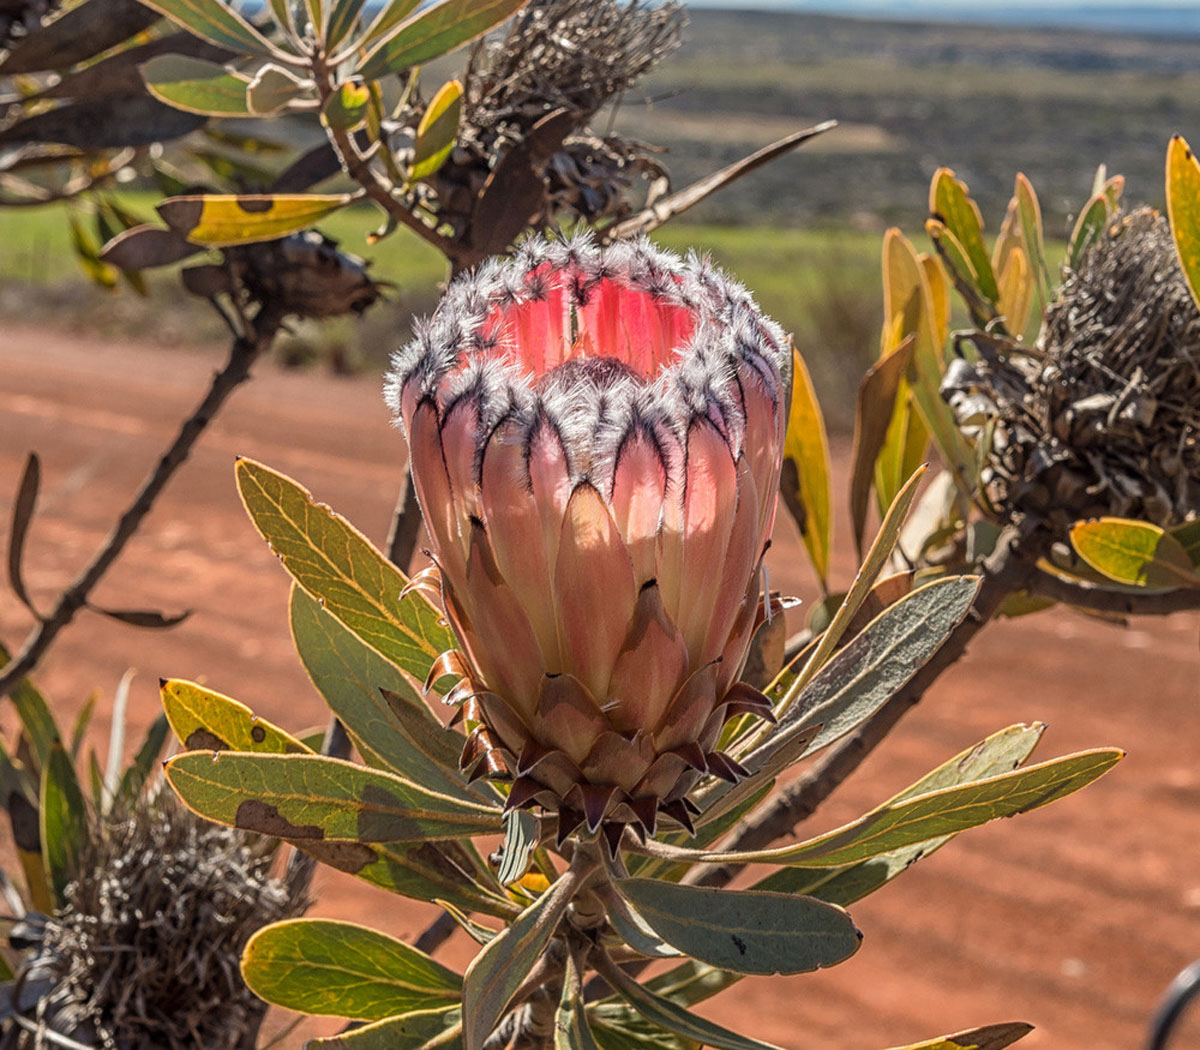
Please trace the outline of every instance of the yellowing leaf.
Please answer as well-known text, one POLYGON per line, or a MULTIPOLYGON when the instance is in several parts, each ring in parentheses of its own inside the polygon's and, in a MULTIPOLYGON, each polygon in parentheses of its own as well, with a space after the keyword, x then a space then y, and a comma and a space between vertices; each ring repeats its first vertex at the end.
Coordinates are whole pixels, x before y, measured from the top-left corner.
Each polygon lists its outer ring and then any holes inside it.
POLYGON ((1152 523, 1116 518, 1102 518, 1097 520, 1077 523, 1071 529, 1072 544, 1086 563, 1108 578, 1124 584, 1152 588, 1200 587, 1200 576, 1193 568, 1190 557, 1178 539, 1152 523))
POLYGON ((366 120, 371 93, 361 82, 347 81, 331 94, 322 111, 322 119, 329 127, 340 130, 353 130, 358 127, 366 120))
POLYGON ((823 584, 828 575, 831 538, 830 485, 828 443, 823 419, 807 369, 799 353, 793 350, 793 383, 790 413, 785 443, 785 456, 781 478, 781 494, 798 526, 812 562, 823 584))
POLYGON ((166 680, 161 683, 162 703, 171 728, 187 750, 258 752, 263 753, 312 753, 310 749, 290 734, 271 723, 255 715, 249 707, 227 696, 183 680, 166 680))
POLYGON ((411 173, 411 180, 418 181, 433 175, 442 165, 449 156, 456 141, 461 113, 463 88, 459 80, 451 80, 442 86, 431 101, 417 129, 411 173))
POLYGON ((954 172, 947 168, 941 168, 934 175, 931 186, 929 204, 931 215, 945 225, 962 246, 974 272, 978 291, 993 304, 999 299, 999 290, 983 237, 982 220, 977 206, 969 196, 966 185, 954 177, 954 172))
POLYGON ((1168 149, 1166 167, 1166 191, 1168 216, 1176 251, 1194 300, 1200 304, 1200 164, 1185 140, 1177 135, 1172 139, 1168 149))
POLYGON ((893 1050, 1003 1050, 1033 1031, 1033 1026, 1022 1022, 1012 1022, 984 1027, 941 1037, 932 1040, 897 1048, 893 1050))
POLYGON ((194 195, 169 198, 157 206, 157 211, 171 229, 192 243, 212 247, 221 247, 279 238, 303 229, 351 202, 352 194, 329 195, 194 195))
POLYGON ((1028 258, 1022 246, 1014 245, 1008 253, 1005 264, 1000 273, 1000 291, 997 306, 1010 333, 1015 336, 1020 336, 1027 326, 1033 297, 1033 279, 1028 258))
POLYGON ((1049 278, 1045 259, 1043 223, 1038 199, 1030 181, 1023 173, 1018 173, 1015 180, 1014 198, 1021 226, 1023 242, 1028 255, 1040 304, 1043 309, 1050 299, 1049 278))

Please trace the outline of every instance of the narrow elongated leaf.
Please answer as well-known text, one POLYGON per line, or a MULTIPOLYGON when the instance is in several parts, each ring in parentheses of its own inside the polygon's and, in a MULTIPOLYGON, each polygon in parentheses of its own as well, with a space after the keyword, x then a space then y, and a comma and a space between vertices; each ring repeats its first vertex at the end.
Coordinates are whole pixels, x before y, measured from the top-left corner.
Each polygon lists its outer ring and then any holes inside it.
POLYGON ((909 336, 891 349, 867 371, 859 387, 854 429, 850 491, 850 509, 856 547, 860 557, 876 462, 884 445, 896 406, 903 378, 909 367, 915 339, 909 336))
POLYGON ((457 764, 464 740, 460 734, 442 727, 426 706, 410 678, 347 629, 299 586, 294 586, 291 601, 291 628, 297 650, 311 679, 345 727, 360 754, 371 766, 392 771, 448 795, 472 794, 484 799, 490 796, 490 789, 478 783, 469 787, 457 764))
POLYGON ((377 43, 400 25, 419 4, 420 0, 390 0, 382 4, 375 18, 357 43, 359 47, 369 47, 377 43))
POLYGON ((563 988, 554 1023, 554 1050, 599 1050, 590 1030, 581 992, 582 977, 573 955, 569 953, 564 968, 563 988))
POLYGON ((163 706, 172 729, 187 750, 251 752, 280 754, 313 752, 293 736, 272 723, 255 715, 249 707, 227 696, 187 681, 172 679, 159 682, 163 706))
POLYGON ((158 205, 156 210, 172 230, 192 243, 210 247, 223 247, 279 238, 303 229, 343 207, 354 198, 351 194, 327 195, 192 195, 169 198, 158 205))
POLYGON ((40 808, 42 856, 58 904, 63 904, 66 885, 78 874, 78 863, 88 836, 88 822, 86 804, 69 755, 59 742, 55 740, 42 773, 40 808))
POLYGON ((815 569, 823 585, 828 577, 831 533, 829 453, 824 421, 806 365, 798 351, 793 350, 793 383, 780 488, 784 501, 796 522, 815 569))
MULTIPOLYGON (((755 885, 754 889, 809 895, 845 907, 874 892, 922 858, 930 855, 954 837, 950 834, 895 850, 845 867, 827 868, 783 868, 755 885)), ((892 806, 931 792, 1011 772, 1022 764, 1034 750, 1045 729, 1044 723, 1014 725, 996 733, 938 767, 884 804, 892 806)))
POLYGON ((148 730, 132 762, 125 770, 121 777, 118 789, 118 797, 131 800, 136 798, 153 772, 165 746, 170 729, 167 718, 164 714, 157 717, 148 730))
POLYGON ((700 1044, 693 1040, 681 1037, 649 1021, 626 1002, 616 997, 588 1006, 589 1024, 594 1038, 601 1050, 700 1050, 700 1044))
POLYGON ((117 98, 84 99, 41 112, 9 126, 0 132, 0 143, 11 144, 24 142, 61 144, 83 150, 114 149, 145 146, 181 137, 203 126, 208 118, 169 106, 147 95, 117 98))
POLYGON ((422 682, 439 654, 456 646, 449 629, 439 624, 438 612, 418 593, 399 598, 408 579, 344 519, 316 501, 293 480, 248 459, 239 459, 236 469, 239 490, 250 517, 297 583, 358 638, 422 682))
POLYGON ((570 870, 477 954, 466 972, 463 985, 463 1009, 465 1021, 463 1036, 464 1050, 481 1050, 514 994, 533 969, 562 919, 578 885, 570 870))
POLYGON ((648 990, 618 967, 610 964, 601 964, 600 972, 614 990, 649 1021, 696 1043, 719 1050, 780 1050, 773 1045, 732 1032, 714 1023, 691 1013, 675 1003, 648 990))
POLYGON ((1068 269, 1077 271, 1087 252, 1103 233, 1109 217, 1109 204, 1105 195, 1101 194, 1090 199, 1085 205, 1077 219, 1068 244, 1066 262, 1068 269))
POLYGON ((461 1008, 455 1007, 449 1010, 429 1010, 416 1012, 370 1024, 338 1035, 310 1040, 304 1044, 306 1050, 414 1050, 457 1050, 461 1045, 461 1008))
POLYGON ((436 173, 449 156, 457 137, 462 105, 463 86, 459 80, 450 80, 441 87, 430 102, 418 126, 410 177, 415 181, 427 178, 436 173))
POLYGON ((325 36, 326 47, 330 50, 334 49, 357 26, 364 4, 366 0, 334 0, 329 15, 325 36))
POLYGON ((1124 756, 1117 748, 1083 752, 965 785, 942 789, 895 804, 886 804, 839 829, 802 843, 760 851, 704 854, 703 860, 727 863, 775 863, 793 865, 827 867, 855 863, 907 845, 958 832, 1000 818, 1034 810, 1082 788, 1108 771, 1124 756))
POLYGON ((998 303, 1000 296, 995 274, 983 239, 982 222, 977 206, 969 196, 966 185, 958 180, 950 169, 942 168, 935 173, 932 181, 929 206, 931 214, 948 228, 963 247, 969 260, 978 289, 992 304, 998 303))
POLYGON ((894 550, 902 524, 915 496, 921 478, 925 472, 924 468, 911 477, 886 514, 876 537, 845 598, 805 667, 779 706, 779 713, 784 713, 792 706, 803 689, 834 651, 846 628, 873 587, 878 576, 894 550))
POLYGON ((1124 584, 1152 588, 1200 587, 1200 579, 1187 552, 1176 538, 1159 527, 1147 522, 1116 518, 1102 518, 1094 521, 1078 522, 1071 529, 1071 543, 1087 564, 1108 578, 1124 584))
POLYGON ((1179 261, 1194 300, 1200 304, 1200 165, 1185 139, 1177 134, 1169 144, 1166 162, 1166 188, 1167 208, 1172 236, 1179 261))
POLYGON ((278 54, 277 50, 230 5, 219 0, 141 0, 146 6, 164 15, 192 34, 219 46, 226 47, 238 52, 252 54, 278 54))
POLYGON ((162 55, 151 59, 139 68, 147 88, 154 97, 176 108, 199 114, 223 116, 246 116, 251 114, 247 100, 248 80, 230 72, 222 65, 181 55, 162 55))
POLYGON ((747 974, 802 973, 838 964, 858 950, 862 937, 846 912, 834 905, 801 896, 744 890, 718 890, 647 879, 618 880, 616 888, 642 919, 661 938, 685 954, 719 968, 747 974))
POLYGON ((1028 259, 1023 249, 1017 246, 1010 251, 1007 261, 999 276, 1000 296, 997 302, 998 311, 1003 317, 1008 330, 1015 335, 1020 335, 1027 328, 1033 297, 1033 280, 1028 259))
POLYGON ((460 999, 461 977, 424 953, 388 935, 350 922, 299 918, 275 923, 256 932, 244 948, 240 971, 249 989, 265 1001, 302 1013, 375 1021, 417 1011, 443 1010, 460 999))
POLYGON ((899 324, 898 339, 911 334, 915 337, 912 368, 912 394, 918 410, 946 465, 953 472, 957 485, 969 496, 976 491, 975 458, 940 393, 942 374, 942 347, 938 338, 928 281, 918 255, 912 244, 894 227, 885 234, 883 248, 886 314, 884 324, 899 324))
MULTIPOLYGON (((755 884, 752 889, 791 894, 805 894, 845 907, 881 888, 918 860, 934 852, 952 838, 953 834, 890 852, 850 866, 831 868, 783 868, 755 884)), ((939 789, 1012 771, 1029 757, 1046 727, 1040 723, 1008 727, 941 765, 889 801, 889 805, 939 789)), ((690 960, 649 982, 650 989, 686 1007, 705 1000, 740 981, 742 975, 690 960)))
POLYGON ((36 613, 25 587, 22 570, 24 545, 36 503, 40 480, 40 461, 36 453, 29 453, 14 503, 10 527, 7 567, 9 583, 15 595, 27 609, 36 613))
POLYGON ((315 755, 249 754, 207 751, 186 753, 170 760, 165 767, 167 778, 185 803, 203 816, 228 825, 292 840, 351 840, 364 843, 416 842, 498 831, 497 810, 433 792, 398 777, 339 760, 315 755))
POLYGON ((1023 173, 1018 173, 1015 180, 1014 197, 1022 230, 1023 240, 1029 256, 1040 305, 1043 310, 1050 300, 1050 281, 1045 257, 1043 224, 1039 202, 1031 183, 1023 173))
MULTIPOLYGON (((21 680, 9 693, 21 725, 22 731, 29 742, 36 765, 33 774, 39 778, 53 748, 59 739, 59 732, 47 702, 38 689, 27 678, 21 680)), ((0 670, 9 663, 10 654, 0 642, 0 670)))
POLYGON ((1013 1022, 988 1026, 941 1037, 904 1047, 893 1048, 893 1050, 1003 1050, 1033 1031, 1033 1026, 1022 1022, 1013 1022))
MULTIPOLYGON (((387 34, 364 58, 358 71, 365 79, 374 80, 390 73, 398 73, 449 52, 481 35, 511 16, 524 4, 525 0, 442 0, 419 11, 387 34)), ((374 25, 367 34, 375 35, 374 25)))

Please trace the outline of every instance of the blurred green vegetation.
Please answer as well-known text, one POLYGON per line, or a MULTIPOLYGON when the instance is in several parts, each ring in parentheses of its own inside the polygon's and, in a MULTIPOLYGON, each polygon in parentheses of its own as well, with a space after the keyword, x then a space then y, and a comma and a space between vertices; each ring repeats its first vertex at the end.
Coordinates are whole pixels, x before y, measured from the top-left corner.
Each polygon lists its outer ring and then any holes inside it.
MULTIPOLYGON (((808 362, 835 424, 848 422, 857 381, 877 350, 881 308, 878 273, 880 242, 875 233, 678 224, 658 230, 657 241, 673 251, 704 251, 752 290, 762 307, 791 333, 808 362)), ((148 273, 150 294, 143 300, 124 284, 109 292, 88 283, 71 249, 69 229, 62 206, 0 210, 0 313, 78 327, 111 339, 130 336, 171 344, 181 339, 194 343, 225 342, 226 332, 207 305, 184 292, 171 268, 148 273)), ((279 353, 287 363, 300 365, 328 361, 340 370, 376 369, 406 337, 413 317, 431 311, 447 271, 440 254, 404 229, 370 247, 364 239, 379 223, 377 211, 364 206, 336 213, 318 226, 348 251, 372 259, 372 276, 396 285, 386 301, 361 317, 320 325, 298 324, 294 335, 281 339, 279 353)), ((134 192, 121 195, 123 205, 153 222, 154 194, 134 192)), ((85 228, 91 221, 81 204, 78 215, 85 228)))

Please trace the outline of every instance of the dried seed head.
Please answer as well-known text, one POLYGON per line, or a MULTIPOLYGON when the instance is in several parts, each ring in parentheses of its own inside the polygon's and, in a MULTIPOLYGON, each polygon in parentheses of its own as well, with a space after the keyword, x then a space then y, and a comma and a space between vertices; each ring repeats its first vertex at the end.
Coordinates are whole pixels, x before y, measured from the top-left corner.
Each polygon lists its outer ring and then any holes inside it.
POLYGON ((1078 519, 1112 514, 1170 526, 1200 507, 1200 317, 1179 265, 1167 223, 1157 212, 1143 207, 1107 228, 1046 310, 1035 351, 982 335, 975 341, 982 355, 976 363, 954 362, 942 387, 964 426, 992 419, 996 426, 984 478, 991 501, 1006 521, 1034 513, 1061 531, 1078 519))
POLYGON ((292 315, 303 318, 330 318, 351 313, 360 314, 379 298, 379 286, 367 273, 368 263, 356 256, 339 250, 336 242, 312 229, 276 240, 225 249, 235 277, 255 301, 270 304, 292 315))
MULTIPOLYGON (((305 904, 292 901, 283 882, 270 876, 272 842, 203 821, 178 804, 169 791, 159 788, 98 830, 81 865, 82 876, 68 887, 68 905, 46 922, 42 943, 25 969, 27 984, 46 983, 47 993, 26 1014, 65 1036, 108 1050, 237 1050, 261 1018, 261 1002, 246 988, 239 971, 240 954, 249 937, 265 924, 300 913, 305 904)), ((28 1047, 51 1045, 26 1032, 28 1047)))

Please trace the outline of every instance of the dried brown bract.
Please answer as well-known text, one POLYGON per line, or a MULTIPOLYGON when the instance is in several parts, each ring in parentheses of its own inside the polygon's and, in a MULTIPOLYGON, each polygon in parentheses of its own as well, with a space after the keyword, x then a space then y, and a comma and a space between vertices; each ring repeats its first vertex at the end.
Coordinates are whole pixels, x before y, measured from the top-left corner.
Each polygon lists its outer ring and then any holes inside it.
MULTIPOLYGON (((138 803, 132 811, 107 823, 81 865, 82 876, 68 888, 69 906, 46 921, 39 945, 16 993, 26 1018, 84 1044, 114 1050, 235 1050, 259 1024, 262 1004, 243 984, 239 969, 241 951, 249 937, 264 924, 299 913, 304 907, 291 901, 283 881, 270 876, 274 843, 201 820, 176 802, 171 792, 159 789, 138 803), (47 990, 30 1004, 29 988, 47 990)), ((56 1044, 25 1026, 16 1045, 26 1049, 56 1044)))
POLYGON ((989 459, 982 476, 988 495, 1004 520, 1035 513, 1060 530, 1077 519, 1108 515, 1141 519, 1169 527, 1200 508, 1200 317, 1177 259, 1167 221, 1155 211, 1143 207, 1107 228, 1048 306, 1035 350, 975 332, 970 338, 981 354, 977 362, 955 361, 948 370, 943 390, 964 427, 994 423, 989 459))

